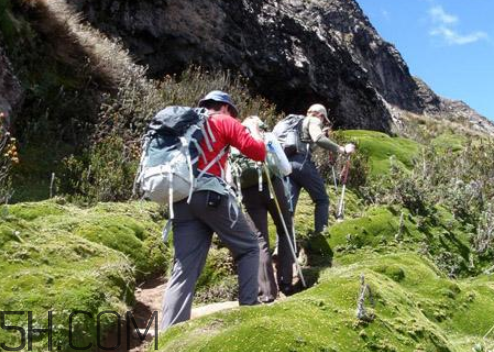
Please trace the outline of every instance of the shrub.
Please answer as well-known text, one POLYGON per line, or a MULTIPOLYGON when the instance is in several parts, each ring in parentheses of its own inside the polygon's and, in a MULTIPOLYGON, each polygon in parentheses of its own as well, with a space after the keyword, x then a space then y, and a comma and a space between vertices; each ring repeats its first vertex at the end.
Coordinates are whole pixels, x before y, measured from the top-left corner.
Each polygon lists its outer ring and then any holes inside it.
POLYGON ((7 203, 12 195, 12 181, 11 170, 13 165, 19 163, 19 159, 17 150, 16 139, 12 137, 8 129, 8 117, 6 113, 0 111, 0 203, 7 203))
POLYGON ((61 183, 62 193, 72 194, 86 202, 123 200, 131 197, 133 183, 140 155, 141 138, 152 116, 167 105, 178 105, 195 106, 198 100, 211 89, 223 89, 231 94, 237 106, 244 116, 253 114, 260 115, 271 125, 276 118, 275 107, 263 99, 251 96, 246 87, 246 82, 240 77, 232 77, 229 72, 216 72, 210 73, 197 67, 191 67, 178 77, 166 76, 162 81, 142 80, 130 80, 120 88, 116 95, 104 94, 99 114, 98 123, 93 134, 91 146, 80 156, 70 156, 64 160, 65 171, 61 183))
POLYGON ((90 147, 81 157, 71 156, 64 159, 64 172, 60 182, 60 188, 63 194, 71 195, 74 200, 81 200, 88 203, 92 203, 100 201, 117 201, 126 200, 130 198, 132 194, 132 187, 137 167, 138 156, 136 150, 132 149, 133 145, 127 146, 121 137, 116 135, 107 135, 101 142, 90 147))

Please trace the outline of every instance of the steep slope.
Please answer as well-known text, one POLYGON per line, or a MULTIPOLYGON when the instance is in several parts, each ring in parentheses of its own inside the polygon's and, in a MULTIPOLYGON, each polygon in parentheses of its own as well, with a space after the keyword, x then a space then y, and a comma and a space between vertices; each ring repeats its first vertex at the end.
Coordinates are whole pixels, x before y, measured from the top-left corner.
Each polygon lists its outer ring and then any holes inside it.
MULTIPOLYGON (((117 326, 116 314, 110 314, 102 319, 93 319, 102 311, 111 311, 123 315, 134 300, 134 288, 136 283, 166 269, 167 251, 160 240, 160 218, 155 208, 140 204, 102 204, 90 209, 82 209, 74 205, 66 204, 62 198, 38 203, 23 203, 10 206, 4 205, 0 206, 0 273, 2 284, 0 288, 0 310, 7 324, 21 326, 27 331, 28 322, 27 317, 28 311, 33 315, 34 327, 47 328, 49 310, 53 314, 52 327, 53 334, 50 341, 47 334, 35 334, 31 350, 38 351, 54 350, 73 351, 70 345, 85 346, 91 343, 95 346, 100 335, 117 326), (70 337, 69 322, 72 318, 71 313, 77 310, 86 312, 73 319, 74 336, 70 337), (20 311, 23 313, 3 315, 4 311, 20 311)), ((26 338, 22 341, 19 333, 12 333, 6 329, 0 329, 0 343, 11 347, 25 345, 18 350, 26 350, 26 338)))
MULTIPOLYGON (((386 205, 371 205, 361 198, 364 189, 351 188, 345 197, 345 221, 336 223, 333 217, 328 232, 322 236, 303 237, 313 227, 313 205, 306 194, 301 198, 295 218, 298 236, 306 238, 306 242, 302 245, 308 254, 311 267, 304 267, 304 275, 314 286, 303 292, 268 306, 239 308, 175 326, 159 336, 159 351, 342 351, 429 351, 458 352, 491 350, 494 343, 492 332, 492 306, 494 289, 492 271, 492 251, 479 252, 474 244, 478 235, 466 219, 444 201, 429 205, 424 213, 413 204, 407 208, 395 198, 386 205)), ((413 179, 424 180, 428 166, 424 161, 417 167, 414 159, 423 157, 421 150, 424 146, 403 138, 391 138, 383 134, 369 131, 344 131, 342 138, 359 143, 359 151, 369 157, 370 172, 381 179, 393 169, 393 163, 404 171, 405 176, 400 176, 408 188, 401 190, 408 200, 425 198, 413 184, 413 179), (415 169, 425 170, 418 178, 412 174, 415 169)), ((438 163, 432 167, 447 168, 445 176, 455 180, 457 176, 454 168, 438 163)), ((332 186, 328 186, 333 210, 339 195, 332 186)), ((438 153, 446 153, 456 163, 464 163, 462 155, 453 156, 449 149, 438 153)), ((399 183, 388 188, 389 192, 401 192, 399 183)), ((381 187, 375 178, 370 186, 381 187)), ((447 132, 435 139, 449 138, 447 132)), ((447 193, 457 193, 451 186, 447 193)))

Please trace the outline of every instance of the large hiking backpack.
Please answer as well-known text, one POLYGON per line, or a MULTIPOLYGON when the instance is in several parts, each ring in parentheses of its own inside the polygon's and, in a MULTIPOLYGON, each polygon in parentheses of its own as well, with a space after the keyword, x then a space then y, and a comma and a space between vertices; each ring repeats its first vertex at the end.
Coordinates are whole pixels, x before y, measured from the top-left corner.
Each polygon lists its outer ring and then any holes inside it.
POLYGON ((252 160, 240 153, 236 148, 232 148, 229 161, 231 171, 232 175, 232 180, 236 187, 239 192, 243 189, 255 186, 260 183, 262 187, 263 179, 262 163, 258 162, 252 160))
POLYGON ((307 149, 307 145, 302 140, 302 126, 305 115, 297 115, 291 114, 286 117, 282 120, 277 123, 273 129, 273 133, 281 144, 286 155, 291 156, 297 153, 304 153, 307 149))
MULTIPOLYGON (((263 169, 263 164, 259 162, 256 162, 244 156, 237 149, 233 148, 230 157, 230 165, 234 182, 239 190, 257 185, 259 186, 259 190, 262 191, 262 183, 266 181, 266 175, 263 169)), ((275 176, 283 178, 292 173, 292 167, 283 151, 282 147, 276 137, 273 133, 264 133, 264 140, 267 152, 265 164, 268 166, 270 176, 275 176)))
POLYGON ((173 212, 172 203, 191 197, 194 189, 196 178, 202 175, 224 155, 225 148, 199 173, 197 169, 197 162, 204 153, 199 144, 204 139, 210 152, 215 139, 209 128, 207 121, 209 116, 206 109, 195 109, 178 106, 170 106, 161 111, 153 118, 143 139, 142 155, 135 187, 145 198, 161 204, 169 204, 171 209, 171 218, 173 218, 173 212))

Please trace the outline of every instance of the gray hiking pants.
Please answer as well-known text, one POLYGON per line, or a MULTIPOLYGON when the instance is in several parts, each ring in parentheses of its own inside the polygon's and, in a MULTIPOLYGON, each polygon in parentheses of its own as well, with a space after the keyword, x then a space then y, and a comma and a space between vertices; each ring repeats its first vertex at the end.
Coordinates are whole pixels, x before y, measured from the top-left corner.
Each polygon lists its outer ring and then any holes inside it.
POLYGON ((317 233, 322 232, 324 228, 328 225, 329 212, 329 198, 327 194, 324 182, 313 161, 311 160, 310 155, 306 157, 306 154, 297 154, 294 156, 289 158, 293 170, 289 177, 290 179, 293 207, 293 211, 295 211, 301 188, 305 189, 309 194, 312 200, 315 204, 315 232, 317 233))
POLYGON ((274 191, 279 203, 282 215, 291 237, 288 239, 283 226, 282 221, 274 200, 271 197, 267 183, 263 183, 263 191, 259 192, 258 186, 250 187, 242 190, 243 201, 246 211, 254 223, 258 231, 260 250, 259 285, 261 295, 263 300, 275 299, 277 295, 277 287, 274 275, 271 256, 269 250, 268 211, 272 218, 277 230, 278 239, 278 251, 279 265, 277 269, 277 276, 279 287, 290 286, 292 282, 294 258, 290 250, 290 244, 288 241, 293 239, 292 226, 292 217, 289 209, 288 200, 285 194, 283 181, 275 176, 272 180, 274 191))
MULTIPOLYGON (((195 286, 205 264, 212 238, 213 232, 217 233, 220 239, 231 251, 237 265, 239 286, 239 305, 253 305, 258 304, 258 287, 259 247, 254 230, 247 222, 244 215, 241 211, 233 228, 230 217, 234 215, 229 206, 229 196, 222 196, 218 207, 211 207, 207 205, 208 191, 199 191, 194 193, 190 205, 185 200, 174 204, 175 217, 173 221, 175 257, 173 271, 164 296, 163 305, 163 315, 160 327, 162 330, 174 324, 190 319, 195 286)), ((230 202, 236 202, 231 196, 230 202)))

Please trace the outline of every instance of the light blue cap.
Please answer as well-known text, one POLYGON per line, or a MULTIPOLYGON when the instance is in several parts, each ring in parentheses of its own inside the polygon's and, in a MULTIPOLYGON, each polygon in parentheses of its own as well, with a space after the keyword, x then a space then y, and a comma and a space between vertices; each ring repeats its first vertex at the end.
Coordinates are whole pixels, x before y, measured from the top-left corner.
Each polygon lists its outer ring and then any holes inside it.
POLYGON ((214 101, 228 104, 232 109, 233 110, 233 114, 236 118, 238 115, 238 110, 234 104, 229 94, 219 90, 216 90, 209 92, 206 96, 199 101, 199 107, 202 107, 206 101, 214 101))

